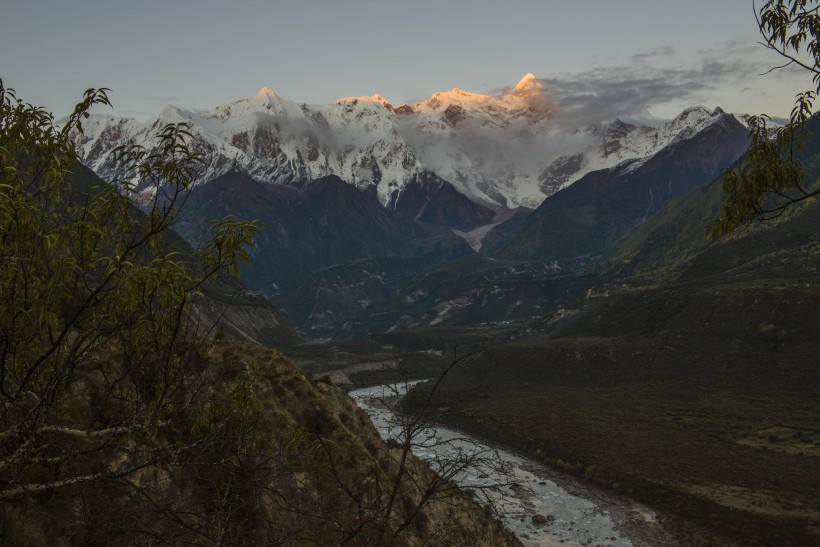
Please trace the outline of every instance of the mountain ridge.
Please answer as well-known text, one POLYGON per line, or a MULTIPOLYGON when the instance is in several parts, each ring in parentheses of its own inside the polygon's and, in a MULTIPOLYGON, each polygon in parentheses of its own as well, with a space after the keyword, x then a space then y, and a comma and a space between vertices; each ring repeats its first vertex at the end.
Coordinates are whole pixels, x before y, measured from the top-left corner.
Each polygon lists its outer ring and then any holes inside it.
POLYGON ((425 100, 396 107, 378 93, 369 97, 346 97, 327 105, 309 105, 285 99, 266 86, 255 96, 199 112, 170 106, 143 124, 134 119, 95 114, 85 124, 85 134, 73 136, 81 161, 106 178, 118 173, 110 153, 116 146, 138 144, 152 149, 152 136, 166 123, 183 122, 191 123, 191 146, 206 158, 196 182, 202 184, 232 170, 241 169, 257 180, 300 187, 328 175, 336 175, 359 189, 375 188, 381 205, 395 204, 411 179, 429 171, 447 182, 473 202, 493 208, 536 207, 548 196, 574 182, 590 171, 612 167, 625 161, 646 159, 672 142, 678 134, 700 130, 712 113, 704 107, 689 109, 673 120, 658 127, 625 123, 619 120, 574 128, 549 103, 549 94, 542 81, 529 74, 507 93, 499 96, 475 94, 459 89, 436 93, 425 100))
MULTIPOLYGON (((748 132, 734 117, 717 108, 704 120, 702 110, 697 107, 686 111, 671 123, 684 126, 659 152, 643 160, 628 161, 608 169, 591 172, 572 185, 548 197, 528 218, 524 224, 509 241, 495 244, 496 255, 510 259, 542 259, 570 264, 601 253, 630 230, 672 201, 683 196, 698 186, 711 182, 728 166, 741 157, 748 144, 748 132), (688 121, 690 117, 699 121, 694 126, 688 121)), ((493 239, 492 231, 487 237, 493 239)))

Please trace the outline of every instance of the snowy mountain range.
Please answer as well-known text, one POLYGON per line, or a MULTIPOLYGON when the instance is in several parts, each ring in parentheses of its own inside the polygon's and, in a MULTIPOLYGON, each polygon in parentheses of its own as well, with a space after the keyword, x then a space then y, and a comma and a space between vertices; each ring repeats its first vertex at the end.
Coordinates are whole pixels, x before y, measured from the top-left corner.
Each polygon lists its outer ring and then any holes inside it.
POLYGON ((550 103, 548 91, 537 78, 528 73, 514 88, 499 96, 482 95, 456 89, 438 93, 419 103, 395 106, 380 95, 342 98, 329 105, 309 105, 282 98, 266 86, 254 96, 204 111, 192 111, 170 106, 148 121, 94 114, 85 125, 85 133, 74 137, 81 160, 105 179, 115 174, 117 167, 110 152, 119 145, 138 144, 151 150, 155 133, 168 122, 190 122, 194 138, 191 146, 206 158, 196 183, 205 183, 231 171, 241 171, 260 181, 304 188, 310 182, 332 174, 362 190, 375 189, 380 204, 393 210, 410 183, 437 175, 475 203, 493 208, 536 207, 547 197, 593 171, 610 168, 629 162, 634 169, 668 146, 691 137, 728 115, 718 109, 711 111, 703 107, 689 108, 670 122, 654 126, 625 123, 617 119, 584 127, 572 127, 550 103))

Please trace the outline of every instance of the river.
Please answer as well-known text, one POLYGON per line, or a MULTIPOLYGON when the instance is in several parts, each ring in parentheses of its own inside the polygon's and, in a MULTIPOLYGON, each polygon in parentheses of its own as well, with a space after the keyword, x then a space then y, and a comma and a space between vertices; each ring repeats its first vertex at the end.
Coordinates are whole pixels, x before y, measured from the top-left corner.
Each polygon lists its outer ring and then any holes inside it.
MULTIPOLYGON (((468 434, 432 424, 414 435, 414 453, 433 467, 455 461, 469 462, 455 474, 454 480, 462 487, 473 492, 482 503, 491 504, 506 526, 527 546, 575 545, 606 546, 658 545, 667 543, 667 539, 651 510, 628 499, 584 484, 565 474, 550 468, 537 461, 476 439, 468 434)), ((377 386, 350 391, 350 395, 370 416, 383 439, 397 438, 403 430, 399 419, 385 402, 405 394, 418 380, 405 385, 377 386)))

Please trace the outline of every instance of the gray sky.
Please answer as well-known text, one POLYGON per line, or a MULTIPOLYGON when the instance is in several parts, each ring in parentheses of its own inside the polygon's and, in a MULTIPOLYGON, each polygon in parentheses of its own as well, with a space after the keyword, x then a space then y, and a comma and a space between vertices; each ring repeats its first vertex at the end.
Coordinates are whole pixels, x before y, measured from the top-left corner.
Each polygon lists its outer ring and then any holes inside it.
POLYGON ((266 84, 284 97, 300 102, 327 103, 343 96, 381 94, 396 105, 456 87, 479 93, 499 93, 530 71, 547 82, 555 103, 579 116, 636 115, 643 110, 660 117, 671 117, 690 105, 722 106, 726 111, 788 115, 796 92, 812 87, 809 76, 792 71, 760 76, 779 61, 756 43, 758 36, 750 0, 449 0, 288 0, 232 0, 0 0, 0 77, 26 101, 50 108, 58 117, 68 113, 87 87, 109 87, 117 113, 144 118, 171 104, 194 109, 208 108, 253 95, 266 84))

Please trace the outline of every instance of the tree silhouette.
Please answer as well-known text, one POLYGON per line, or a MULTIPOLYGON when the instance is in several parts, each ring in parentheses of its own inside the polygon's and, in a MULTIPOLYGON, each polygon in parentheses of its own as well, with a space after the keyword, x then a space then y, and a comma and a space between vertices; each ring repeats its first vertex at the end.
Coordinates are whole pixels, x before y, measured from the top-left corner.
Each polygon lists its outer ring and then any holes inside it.
POLYGON ((83 131, 83 123, 94 105, 110 105, 106 89, 88 90, 67 121, 59 128, 49 112, 21 101, 0 79, 0 347, 0 500, 49 491, 70 485, 122 478, 161 461, 180 447, 145 444, 145 439, 173 426, 184 416, 201 376, 191 363, 202 336, 191 323, 190 304, 204 282, 218 275, 236 273, 259 226, 229 218, 214 222, 212 236, 200 249, 191 252, 170 230, 188 192, 199 157, 185 146, 190 135, 185 125, 167 125, 157 134, 158 147, 152 154, 139 147, 118 149, 122 179, 103 183, 78 164, 70 135, 83 131), (131 199, 136 180, 143 186, 144 210, 139 210, 131 199))
POLYGON ((778 217, 794 205, 820 194, 820 189, 810 181, 805 181, 804 170, 798 156, 807 139, 807 125, 814 111, 814 102, 820 89, 820 5, 817 0, 767 0, 755 13, 763 45, 783 59, 783 63, 770 69, 775 70, 796 66, 811 74, 814 88, 798 94, 788 124, 774 127, 771 118, 766 114, 750 117, 750 146, 741 165, 726 172, 723 178, 725 197, 718 219, 711 224, 714 236, 724 235, 743 225, 778 217))

